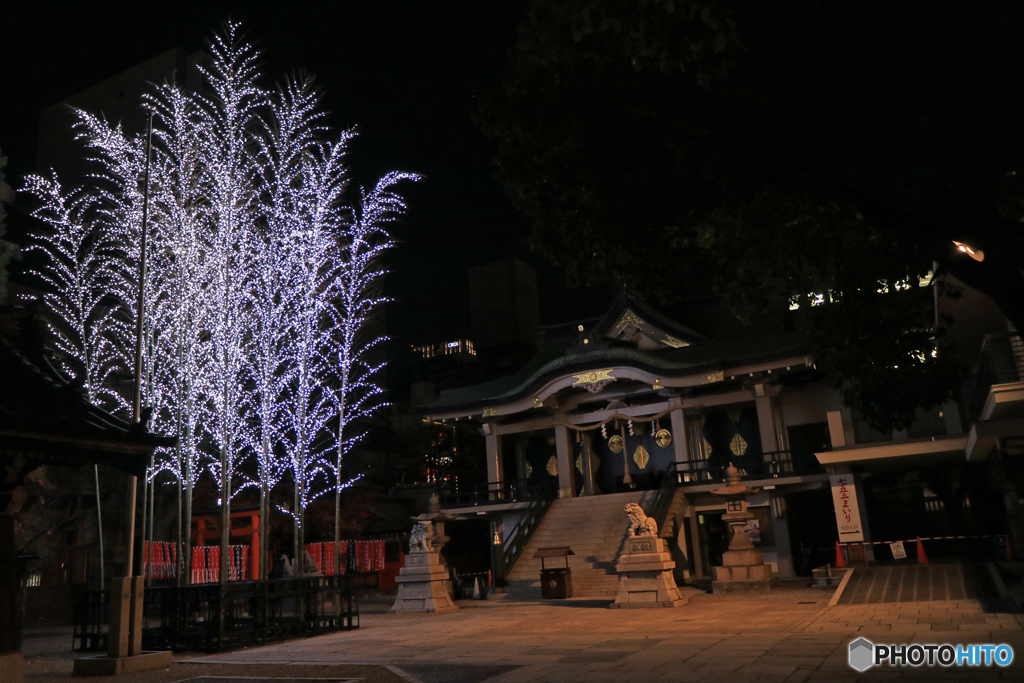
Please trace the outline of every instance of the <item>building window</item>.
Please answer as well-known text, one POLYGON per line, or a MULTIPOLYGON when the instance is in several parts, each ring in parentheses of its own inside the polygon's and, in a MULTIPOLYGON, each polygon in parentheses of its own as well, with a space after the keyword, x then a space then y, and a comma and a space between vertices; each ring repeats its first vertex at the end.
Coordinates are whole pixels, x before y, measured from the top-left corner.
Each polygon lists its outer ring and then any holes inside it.
POLYGON ((454 341, 437 343, 412 347, 414 351, 419 354, 424 358, 429 358, 445 356, 473 357, 477 355, 472 342, 466 338, 454 341))

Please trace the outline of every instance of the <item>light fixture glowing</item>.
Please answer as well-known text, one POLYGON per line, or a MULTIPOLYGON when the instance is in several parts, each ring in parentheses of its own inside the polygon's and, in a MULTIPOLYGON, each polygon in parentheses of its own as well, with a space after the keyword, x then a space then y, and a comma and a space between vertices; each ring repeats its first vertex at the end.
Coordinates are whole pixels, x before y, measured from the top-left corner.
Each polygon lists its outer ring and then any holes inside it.
POLYGON ((958 250, 978 262, 983 262, 985 257, 984 251, 975 249, 968 245, 954 240, 953 242, 956 246, 958 250))

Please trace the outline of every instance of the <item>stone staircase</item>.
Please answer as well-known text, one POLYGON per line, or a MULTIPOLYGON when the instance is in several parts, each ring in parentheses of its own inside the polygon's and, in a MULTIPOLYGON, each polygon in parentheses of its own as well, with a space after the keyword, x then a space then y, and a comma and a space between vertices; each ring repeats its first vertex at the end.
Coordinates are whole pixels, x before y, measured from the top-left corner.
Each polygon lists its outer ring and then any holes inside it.
MULTIPOLYGON (((541 599, 540 577, 541 560, 533 558, 539 548, 569 546, 576 554, 568 558, 572 573, 573 597, 615 597, 618 587, 618 576, 615 570, 616 561, 623 548, 629 521, 622 509, 629 503, 638 503, 648 514, 658 491, 639 491, 624 493, 555 500, 509 575, 506 589, 512 599, 541 599)), ((561 558, 544 560, 549 567, 562 566, 561 558)))

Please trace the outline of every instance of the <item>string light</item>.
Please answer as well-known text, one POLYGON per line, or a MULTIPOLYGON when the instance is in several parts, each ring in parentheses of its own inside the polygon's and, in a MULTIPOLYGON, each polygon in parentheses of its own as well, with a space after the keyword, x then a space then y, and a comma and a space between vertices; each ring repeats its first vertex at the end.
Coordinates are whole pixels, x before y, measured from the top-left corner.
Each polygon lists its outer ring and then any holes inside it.
POLYGON ((49 258, 39 274, 55 293, 44 296, 65 371, 83 378, 90 401, 123 412, 128 404, 113 385, 116 374, 129 374, 138 287, 143 286, 146 329, 143 396, 153 415, 149 429, 178 437, 179 446, 159 452, 150 479, 165 470, 178 480, 190 508, 191 492, 205 468, 215 477, 225 508, 243 488, 258 487, 265 504, 272 488, 288 474, 295 484, 295 501, 279 508, 295 516, 299 543, 304 509, 325 492, 339 493, 353 483, 342 478, 343 459, 365 436, 357 424, 385 404, 376 378, 385 364, 372 356, 387 338, 369 334, 373 316, 388 299, 381 294, 381 256, 394 245, 388 227, 406 209, 396 185, 417 176, 392 172, 348 203, 346 149, 355 132, 346 130, 331 140, 311 80, 290 80, 274 93, 261 87, 257 51, 240 39, 240 26, 232 22, 210 42, 211 63, 203 70, 206 95, 191 93, 172 83, 156 87, 143 101, 154 117, 147 282, 137 283, 145 162, 143 138, 80 110, 75 131, 98 169, 81 190, 64 190, 56 178, 30 177, 26 188, 42 201, 35 215, 50 227, 33 244, 49 258), (257 461, 255 478, 245 474, 240 465, 251 456, 257 461))

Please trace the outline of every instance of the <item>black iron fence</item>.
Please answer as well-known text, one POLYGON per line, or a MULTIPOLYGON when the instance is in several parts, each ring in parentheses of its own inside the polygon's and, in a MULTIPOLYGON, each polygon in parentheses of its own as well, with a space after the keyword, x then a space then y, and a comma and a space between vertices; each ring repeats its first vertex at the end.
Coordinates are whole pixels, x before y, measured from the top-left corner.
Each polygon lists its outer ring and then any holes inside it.
POLYGON ((970 405, 970 416, 972 421, 978 420, 982 413, 992 385, 1024 381, 1024 341, 1018 333, 1004 333, 986 336, 982 348, 982 356, 970 405))
POLYGON ((557 486, 549 480, 512 479, 501 482, 494 482, 483 484, 473 484, 442 488, 440 495, 442 507, 451 508, 533 501, 545 498, 551 495, 552 487, 557 494, 557 486))
MULTIPOLYGON (((231 582, 224 585, 214 584, 152 587, 145 590, 144 607, 143 650, 188 650, 217 651, 238 646, 359 628, 358 590, 376 585, 376 572, 372 577, 359 574, 231 582)), ((83 591, 75 594, 74 613, 74 652, 103 651, 107 648, 107 622, 108 591, 83 591)))
POLYGON ((108 619, 109 591, 94 591, 76 590, 73 596, 73 652, 102 652, 107 650, 107 631, 108 619))

